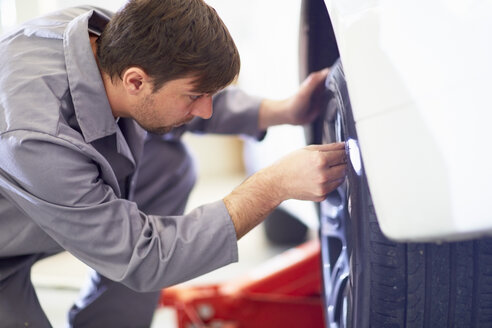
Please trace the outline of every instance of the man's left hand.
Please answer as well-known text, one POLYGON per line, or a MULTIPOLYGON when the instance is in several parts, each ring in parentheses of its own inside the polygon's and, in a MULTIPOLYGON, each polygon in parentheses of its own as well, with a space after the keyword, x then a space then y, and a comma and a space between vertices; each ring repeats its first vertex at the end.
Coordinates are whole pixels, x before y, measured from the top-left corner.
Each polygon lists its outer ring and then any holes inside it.
POLYGON ((259 126, 261 130, 265 130, 271 126, 283 124, 301 125, 312 122, 319 114, 321 106, 314 106, 315 96, 320 90, 329 72, 328 68, 312 73, 304 80, 299 89, 294 95, 284 100, 274 100, 264 99, 260 107, 259 120, 259 126))

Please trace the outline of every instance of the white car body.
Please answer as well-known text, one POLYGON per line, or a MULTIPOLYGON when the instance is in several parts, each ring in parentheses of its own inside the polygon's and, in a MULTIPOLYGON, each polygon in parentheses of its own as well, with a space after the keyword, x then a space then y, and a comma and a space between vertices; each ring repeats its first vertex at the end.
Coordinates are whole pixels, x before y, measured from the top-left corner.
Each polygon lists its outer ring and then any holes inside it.
POLYGON ((378 219, 382 230, 389 238, 402 241, 456 240, 492 234, 492 214, 490 208, 492 192, 492 151, 490 147, 492 138, 492 0, 324 0, 332 22, 346 76, 364 166, 378 219))

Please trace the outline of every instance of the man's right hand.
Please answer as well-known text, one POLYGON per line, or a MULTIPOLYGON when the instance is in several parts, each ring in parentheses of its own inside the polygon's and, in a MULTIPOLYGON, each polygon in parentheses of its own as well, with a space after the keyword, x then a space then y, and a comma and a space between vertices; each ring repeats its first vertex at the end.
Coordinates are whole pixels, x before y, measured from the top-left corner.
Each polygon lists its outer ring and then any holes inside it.
POLYGON ((254 174, 223 199, 228 210, 235 227, 238 239, 266 218, 268 214, 284 200, 291 199, 318 201, 325 199, 327 195, 343 182, 346 174, 346 155, 344 143, 312 145, 293 152, 279 160, 274 164, 254 174))
POLYGON ((271 174, 278 176, 277 192, 282 199, 295 199, 317 201, 321 201, 344 181, 346 174, 346 155, 344 143, 332 143, 334 144, 311 145, 293 152, 283 158, 269 168, 272 172, 271 174))

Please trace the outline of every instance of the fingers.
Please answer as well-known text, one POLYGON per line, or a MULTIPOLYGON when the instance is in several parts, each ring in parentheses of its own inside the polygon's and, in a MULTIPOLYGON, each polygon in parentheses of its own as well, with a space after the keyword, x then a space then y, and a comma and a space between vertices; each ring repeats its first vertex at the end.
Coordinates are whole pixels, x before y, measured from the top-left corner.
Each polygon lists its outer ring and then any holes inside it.
POLYGON ((336 143, 331 143, 315 145, 311 145, 307 146, 308 149, 313 150, 324 152, 336 150, 345 150, 345 142, 338 142, 336 143))
POLYGON ((310 73, 310 75, 306 78, 305 82, 310 85, 315 86, 320 83, 320 82, 325 80, 329 73, 329 68, 327 68, 314 72, 310 73))
POLYGON ((345 150, 333 150, 335 151, 323 152, 318 152, 321 157, 320 168, 330 168, 339 165, 346 164, 347 160, 347 156, 345 150))
POLYGON ((346 176, 346 165, 338 165, 333 167, 328 170, 328 174, 329 178, 321 187, 321 194, 316 201, 320 201, 325 200, 328 194, 329 194, 342 184, 345 180, 346 176))
POLYGON ((345 164, 347 161, 347 155, 345 147, 345 143, 341 142, 342 143, 337 143, 318 145, 314 145, 308 146, 308 149, 312 151, 317 151, 320 157, 319 168, 327 168, 341 164, 345 164))
POLYGON ((319 185, 315 188, 316 192, 313 192, 313 197, 311 200, 318 202, 323 200, 332 192, 344 182, 346 178, 346 165, 339 165, 329 168, 326 172, 326 176, 323 183, 319 185))
POLYGON ((311 94, 316 87, 325 80, 329 72, 329 68, 325 68, 325 69, 315 72, 311 73, 303 82, 301 85, 301 89, 302 89, 309 94, 311 94))
POLYGON ((320 152, 320 155, 325 156, 326 162, 324 170, 324 181, 321 186, 322 195, 321 199, 325 199, 328 194, 330 193, 343 183, 345 180, 347 172, 346 155, 345 150, 335 150, 337 151, 324 152, 320 152))
POLYGON ((330 71, 330 69, 329 68, 325 68, 321 70, 314 73, 314 74, 318 75, 315 77, 317 78, 319 82, 324 81, 328 75, 330 71))
POLYGON ((330 193, 334 191, 335 190, 345 181, 345 178, 343 178, 327 183, 324 187, 325 193, 321 196, 314 199, 314 201, 319 202, 320 202, 326 199, 330 193))
POLYGON ((347 172, 347 165, 345 164, 338 164, 340 165, 333 166, 328 169, 328 173, 329 179, 325 183, 329 183, 342 179, 342 181, 345 177, 347 172))
POLYGON ((277 163, 273 172, 280 173, 281 180, 286 184, 281 188, 289 198, 319 201, 323 199, 330 192, 337 188, 345 179, 347 168, 347 157, 345 149, 345 145, 343 142, 323 145, 312 145, 294 152, 284 158, 277 163), (283 178, 284 174, 287 178, 283 178))

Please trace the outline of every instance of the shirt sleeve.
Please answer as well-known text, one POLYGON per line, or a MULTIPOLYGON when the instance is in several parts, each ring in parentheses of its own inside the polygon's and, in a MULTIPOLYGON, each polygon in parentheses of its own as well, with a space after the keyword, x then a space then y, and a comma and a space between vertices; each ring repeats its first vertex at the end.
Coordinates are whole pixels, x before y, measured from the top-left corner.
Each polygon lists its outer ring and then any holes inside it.
POLYGON ((213 99, 213 114, 211 118, 207 120, 199 118, 195 118, 188 125, 186 129, 195 132, 225 134, 239 134, 253 137, 259 139, 263 139, 265 135, 265 131, 259 131, 258 122, 259 109, 262 99, 258 97, 254 97, 235 87, 229 87, 216 94, 213 99))
POLYGON ((137 291, 152 291, 191 279, 237 260, 237 242, 234 227, 224 204, 220 201, 200 207, 186 215, 165 217, 148 215, 140 211, 135 203, 117 197, 105 178, 105 173, 97 163, 101 160, 97 152, 90 153, 71 140, 32 131, 17 130, 0 135, 0 193, 20 209, 66 250, 106 277, 120 282, 137 291))

